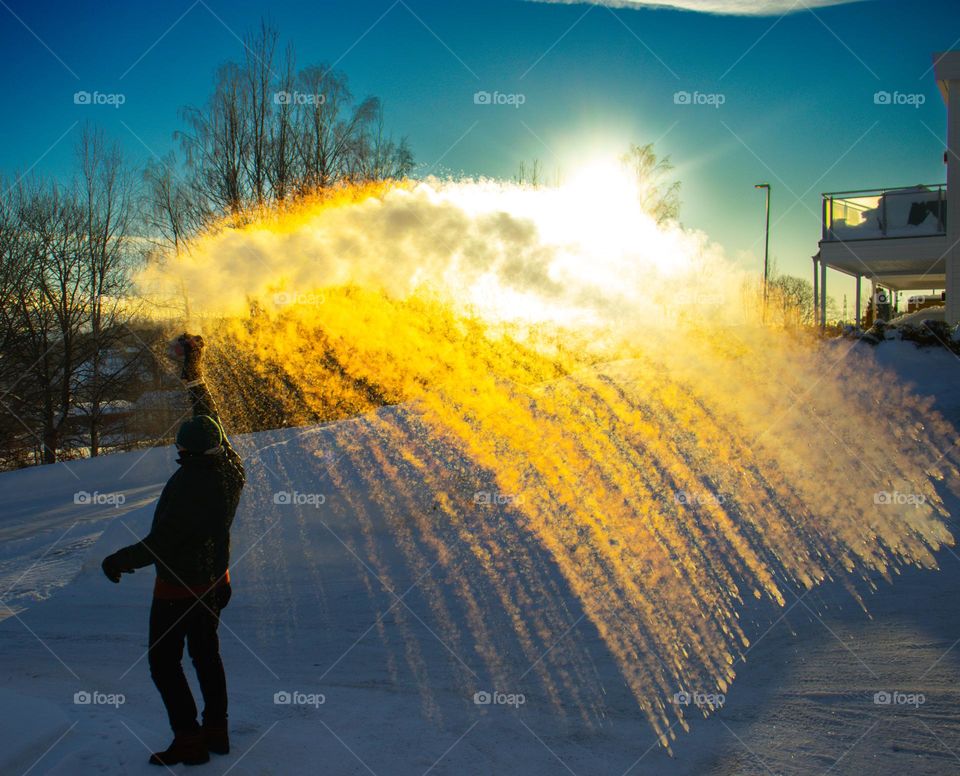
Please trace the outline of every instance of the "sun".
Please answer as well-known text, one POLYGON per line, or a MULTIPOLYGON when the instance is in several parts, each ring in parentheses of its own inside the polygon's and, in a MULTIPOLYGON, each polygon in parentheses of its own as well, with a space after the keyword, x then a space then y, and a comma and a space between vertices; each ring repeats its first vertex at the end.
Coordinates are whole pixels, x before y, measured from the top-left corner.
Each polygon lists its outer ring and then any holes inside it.
POLYGON ((565 186, 586 194, 599 196, 604 199, 617 198, 636 193, 637 187, 636 179, 631 175, 621 160, 614 155, 595 158, 575 168, 565 186))
POLYGON ((638 205, 641 199, 638 181, 618 156, 604 156, 595 158, 577 167, 561 187, 564 194, 577 201, 584 215, 595 222, 608 224, 623 219, 631 220, 636 216, 638 205))

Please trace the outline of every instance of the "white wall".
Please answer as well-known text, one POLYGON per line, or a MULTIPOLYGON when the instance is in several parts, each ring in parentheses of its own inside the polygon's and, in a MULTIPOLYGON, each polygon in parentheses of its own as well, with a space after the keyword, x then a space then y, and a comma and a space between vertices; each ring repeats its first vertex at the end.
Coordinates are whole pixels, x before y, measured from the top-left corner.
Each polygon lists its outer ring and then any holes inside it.
POLYGON ((960 323, 960 51, 950 51, 934 56, 935 74, 947 105, 947 144, 948 148, 947 179, 948 191, 947 214, 947 237, 948 247, 946 257, 946 318, 951 323, 960 323))

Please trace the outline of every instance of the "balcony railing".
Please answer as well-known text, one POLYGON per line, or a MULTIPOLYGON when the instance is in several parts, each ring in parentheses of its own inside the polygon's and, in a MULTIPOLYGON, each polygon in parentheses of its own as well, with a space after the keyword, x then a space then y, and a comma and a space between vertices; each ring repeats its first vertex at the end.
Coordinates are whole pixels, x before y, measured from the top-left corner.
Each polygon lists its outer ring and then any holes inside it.
POLYGON ((840 241, 869 240, 944 235, 946 231, 946 206, 947 192, 945 183, 901 188, 875 189, 828 193, 822 195, 823 230, 822 241, 840 241))

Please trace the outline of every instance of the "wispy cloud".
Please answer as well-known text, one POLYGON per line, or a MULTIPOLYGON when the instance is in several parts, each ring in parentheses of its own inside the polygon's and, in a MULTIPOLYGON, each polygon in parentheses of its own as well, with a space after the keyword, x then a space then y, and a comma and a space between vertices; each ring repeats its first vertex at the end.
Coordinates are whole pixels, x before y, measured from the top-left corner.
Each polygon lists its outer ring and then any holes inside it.
POLYGON ((588 3, 620 8, 657 8, 676 9, 721 15, 764 16, 781 15, 816 8, 860 2, 862 0, 533 0, 537 2, 549 2, 569 4, 588 3))

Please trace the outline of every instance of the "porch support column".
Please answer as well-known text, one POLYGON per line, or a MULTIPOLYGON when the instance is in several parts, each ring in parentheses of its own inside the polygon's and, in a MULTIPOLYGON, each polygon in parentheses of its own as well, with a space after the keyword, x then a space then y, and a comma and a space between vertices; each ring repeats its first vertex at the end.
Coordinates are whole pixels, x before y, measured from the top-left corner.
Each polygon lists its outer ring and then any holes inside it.
POLYGON ((818 266, 819 262, 817 256, 813 256, 813 307, 814 321, 818 323, 819 315, 819 270, 818 266))
POLYGON ((862 276, 857 272, 856 279, 856 291, 855 295, 856 299, 855 304, 856 304, 855 323, 856 326, 859 330, 861 323, 861 282, 862 276))
POLYGON ((826 300, 827 296, 826 275, 826 270, 827 268, 825 263, 822 259, 820 265, 820 322, 821 330, 825 331, 826 323, 826 300))

